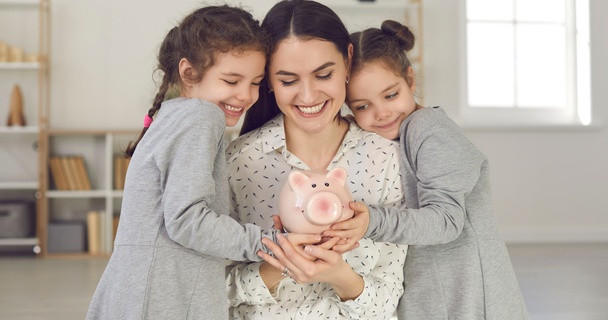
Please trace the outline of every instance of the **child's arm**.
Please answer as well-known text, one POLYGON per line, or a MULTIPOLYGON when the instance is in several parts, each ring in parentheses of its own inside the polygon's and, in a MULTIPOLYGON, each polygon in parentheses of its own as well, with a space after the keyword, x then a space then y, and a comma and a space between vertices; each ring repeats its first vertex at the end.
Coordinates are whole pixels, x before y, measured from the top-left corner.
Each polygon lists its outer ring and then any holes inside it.
MULTIPOLYGON (((277 230, 264 230, 252 224, 241 224, 226 214, 221 214, 211 209, 214 203, 218 208, 230 206, 228 202, 224 204, 217 203, 216 185, 223 185, 226 181, 215 181, 221 174, 214 175, 221 167, 221 161, 225 161, 224 153, 220 148, 224 133, 225 115, 214 105, 194 99, 199 105, 185 105, 201 112, 192 112, 161 141, 157 143, 160 150, 156 159, 160 172, 149 173, 158 175, 162 192, 159 196, 157 206, 161 207, 164 214, 163 220, 168 236, 174 241, 185 248, 191 249, 206 255, 238 261, 248 260, 257 261, 261 259, 255 254, 260 250, 266 250, 261 243, 263 236, 276 240, 277 230)), ((224 197, 228 201, 228 193, 224 197)))
POLYGON ((368 229, 370 217, 368 208, 364 203, 358 202, 350 202, 349 205, 354 212, 353 218, 331 225, 330 230, 326 230, 321 234, 324 236, 344 238, 344 240, 333 247, 332 250, 342 253, 348 252, 358 246, 358 241, 365 236, 368 229))
MULTIPOLYGON (((460 236, 467 216, 467 211, 475 201, 477 208, 483 208, 488 214, 492 214, 490 189, 486 179, 479 179, 487 174, 487 161, 475 146, 467 139, 459 128, 441 112, 433 111, 433 114, 425 118, 415 118, 409 123, 405 133, 401 138, 401 146, 405 156, 401 158, 401 164, 404 182, 404 190, 408 208, 404 209, 370 206, 370 225, 367 236, 375 240, 406 244, 431 245, 451 242, 460 236), (475 189, 476 194, 484 195, 480 199, 466 198, 475 189)), ((485 212, 478 216, 486 216, 485 212)))

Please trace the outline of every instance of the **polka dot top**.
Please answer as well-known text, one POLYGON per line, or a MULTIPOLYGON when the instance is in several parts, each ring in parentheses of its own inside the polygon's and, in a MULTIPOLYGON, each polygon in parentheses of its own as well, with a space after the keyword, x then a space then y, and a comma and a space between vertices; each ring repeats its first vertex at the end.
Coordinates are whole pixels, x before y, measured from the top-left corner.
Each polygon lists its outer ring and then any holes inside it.
MULTIPOLYGON (((390 319, 403 292, 403 266, 408 246, 376 242, 363 238, 358 249, 343 254, 346 262, 364 279, 365 287, 359 298, 342 302, 328 283, 298 284, 287 276, 271 293, 259 275, 259 263, 240 263, 233 266, 227 279, 232 319, 390 319)), ((228 146, 227 155, 231 201, 231 216, 244 223, 252 223, 264 228, 271 228, 273 224, 271 216, 278 213, 278 196, 289 172, 294 169, 309 170, 308 166, 286 149, 282 115, 278 116, 260 128, 238 138, 228 146)), ((350 123, 349 129, 338 151, 327 169, 339 166, 347 170, 349 187, 356 201, 392 207, 404 207, 404 203, 398 159, 398 145, 375 134, 361 130, 356 124, 350 123)))

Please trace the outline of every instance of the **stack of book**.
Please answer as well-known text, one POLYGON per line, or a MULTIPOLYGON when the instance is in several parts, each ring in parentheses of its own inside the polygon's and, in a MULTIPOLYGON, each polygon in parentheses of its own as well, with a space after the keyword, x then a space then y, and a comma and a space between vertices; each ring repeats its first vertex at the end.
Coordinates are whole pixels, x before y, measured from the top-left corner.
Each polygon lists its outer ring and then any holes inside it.
POLYGON ((121 155, 116 155, 114 158, 114 188, 117 190, 123 190, 124 186, 127 169, 129 164, 130 158, 126 158, 121 155))
POLYGON ((91 190, 91 183, 82 156, 52 156, 49 161, 51 174, 56 188, 58 190, 91 190))
MULTIPOLYGON (((87 214, 86 220, 87 230, 87 235, 88 253, 94 255, 99 254, 104 251, 103 247, 105 242, 107 232, 106 231, 107 225, 104 220, 106 215, 105 211, 90 210, 87 214)), ((114 215, 112 221, 112 242, 115 236, 118 226, 119 219, 119 215, 114 215)))

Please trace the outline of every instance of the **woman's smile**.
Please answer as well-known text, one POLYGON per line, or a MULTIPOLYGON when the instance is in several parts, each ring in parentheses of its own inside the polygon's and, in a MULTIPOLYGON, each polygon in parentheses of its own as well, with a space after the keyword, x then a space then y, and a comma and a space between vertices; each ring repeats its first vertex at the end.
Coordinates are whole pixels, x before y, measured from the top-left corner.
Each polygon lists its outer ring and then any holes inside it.
POLYGON ((330 100, 326 100, 322 102, 315 105, 309 106, 299 105, 295 105, 295 106, 300 112, 301 113, 308 116, 313 116, 318 114, 322 111, 323 111, 325 106, 328 102, 330 100))

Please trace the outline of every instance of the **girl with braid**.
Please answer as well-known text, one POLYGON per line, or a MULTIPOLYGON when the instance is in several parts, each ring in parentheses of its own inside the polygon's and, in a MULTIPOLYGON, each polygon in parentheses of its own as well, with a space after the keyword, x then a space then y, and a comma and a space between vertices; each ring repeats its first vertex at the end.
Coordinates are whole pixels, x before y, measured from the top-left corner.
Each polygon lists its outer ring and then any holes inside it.
MULTIPOLYGON (((259 261, 258 251, 269 252, 260 242, 263 237, 276 241, 276 230, 265 231, 252 224, 242 225, 230 217, 224 134, 225 126, 234 126, 242 115, 258 98, 259 85, 263 78, 266 56, 266 40, 258 22, 245 10, 224 5, 204 7, 186 16, 180 24, 169 31, 160 48, 158 66, 164 75, 160 89, 144 121, 144 127, 138 140, 128 145, 126 153, 131 159, 124 190, 120 223, 114 244, 114 250, 90 304, 87 319, 228 319, 228 309, 225 281, 226 259, 241 261, 259 261), (179 92, 179 96, 165 101, 168 92, 179 92)), ((320 236, 310 235, 311 242, 319 242, 320 236)))

